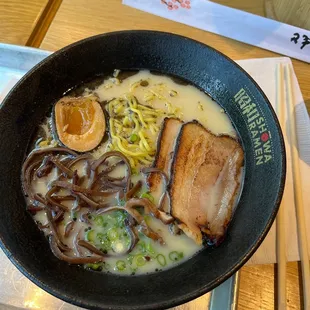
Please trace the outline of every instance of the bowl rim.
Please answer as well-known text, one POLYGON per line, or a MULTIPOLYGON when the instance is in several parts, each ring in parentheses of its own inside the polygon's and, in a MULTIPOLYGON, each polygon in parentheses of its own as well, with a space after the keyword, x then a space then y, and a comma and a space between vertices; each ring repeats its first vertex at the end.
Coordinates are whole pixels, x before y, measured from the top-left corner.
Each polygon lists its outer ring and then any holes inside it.
MULTIPOLYGON (((193 42, 199 45, 203 48, 207 48, 224 58, 238 68, 257 89, 261 94, 271 113, 277 130, 279 135, 279 139, 281 148, 282 168, 280 172, 281 177, 279 184, 279 188, 276 199, 275 205, 268 221, 262 233, 255 243, 251 246, 246 254, 240 258, 238 262, 229 268, 227 272, 223 274, 211 283, 184 295, 180 295, 176 298, 164 302, 158 301, 156 304, 156 309, 162 309, 179 305, 192 300, 212 290, 230 277, 240 269, 249 259, 259 247, 269 231, 275 219, 279 209, 284 190, 286 171, 286 158, 285 145, 281 128, 276 114, 269 100, 262 89, 252 77, 238 64, 226 55, 212 47, 206 44, 188 37, 174 33, 152 30, 122 30, 116 31, 108 32, 88 37, 68 45, 51 54, 45 58, 36 65, 23 76, 10 91, 4 99, 1 106, 0 110, 5 106, 11 95, 19 85, 23 83, 36 71, 59 55, 75 47, 97 39, 125 34, 165 35, 177 37, 184 40, 193 42)), ((44 283, 38 278, 34 276, 27 270, 22 261, 16 259, 10 251, 10 247, 3 239, 0 234, 0 246, 9 259, 21 273, 38 286, 54 296, 71 304, 83 307, 87 306, 87 302, 83 302, 83 298, 73 298, 67 295, 59 289, 50 286, 44 283)), ((144 307, 134 306, 127 307, 125 306, 113 307, 113 309, 154 309, 154 305, 150 304, 144 307)), ((98 305, 88 304, 93 309, 105 309, 98 305)))

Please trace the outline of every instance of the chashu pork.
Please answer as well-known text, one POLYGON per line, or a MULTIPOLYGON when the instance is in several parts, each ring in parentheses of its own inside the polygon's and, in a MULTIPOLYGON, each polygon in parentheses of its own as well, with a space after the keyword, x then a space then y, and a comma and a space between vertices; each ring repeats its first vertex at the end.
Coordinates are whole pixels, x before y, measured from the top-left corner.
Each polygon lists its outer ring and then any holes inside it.
MULTIPOLYGON (((175 142, 180 130, 183 123, 181 120, 174 118, 165 118, 158 139, 156 156, 152 167, 159 169, 164 172, 167 176, 169 181, 170 175, 170 169, 173 157, 174 150, 175 146, 175 142)), ((164 184, 161 175, 158 173, 150 173, 147 179, 148 186, 150 191, 156 196, 157 195, 162 194, 164 184)), ((169 197, 165 195, 165 199, 162 204, 163 210, 170 213, 169 201, 169 197)))
POLYGON ((171 168, 171 177, 169 185, 169 190, 172 216, 180 222, 179 227, 190 237, 196 241, 196 243, 201 244, 205 241, 209 244, 216 245, 220 243, 224 236, 228 225, 231 219, 235 202, 239 187, 239 179, 244 157, 243 151, 241 145, 234 139, 226 135, 218 136, 214 135, 197 122, 193 121, 182 125, 179 135, 176 142, 176 148, 171 168))

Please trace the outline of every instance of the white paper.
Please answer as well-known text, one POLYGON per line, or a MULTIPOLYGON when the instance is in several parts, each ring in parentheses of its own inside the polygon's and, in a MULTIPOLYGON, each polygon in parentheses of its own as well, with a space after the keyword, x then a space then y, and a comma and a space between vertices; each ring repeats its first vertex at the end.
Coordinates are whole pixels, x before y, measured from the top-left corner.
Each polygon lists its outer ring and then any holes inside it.
MULTIPOLYGON (((305 222, 310 224, 310 196, 308 192, 310 181, 310 124, 309 117, 299 86, 295 73, 293 74, 294 92, 294 100, 297 129, 298 146, 300 159, 299 161, 302 183, 303 202, 305 214, 305 222)), ((294 194, 292 172, 292 167, 289 134, 285 129, 283 132, 286 146, 287 164, 287 175, 285 188, 282 202, 282 206, 285 210, 286 249, 287 261, 296 261, 300 260, 298 246, 297 229, 294 199, 294 194)), ((276 70, 279 63, 292 65, 291 59, 282 57, 284 58, 272 58, 243 60, 237 61, 254 79, 263 90, 274 108, 276 104, 276 70)), ((249 264, 255 264, 276 263, 276 225, 274 223, 270 231, 260 247, 247 263, 249 264)), ((310 255, 310 225, 307 225, 308 249, 310 255)), ((286 122, 288 117, 286 110, 285 101, 281 108, 284 113, 286 122)))
POLYGON ((205 0, 123 0, 123 4, 166 18, 178 22, 217 34, 272 51, 298 59, 310 63, 310 31, 306 30, 246 12, 221 5, 205 0), (294 37, 299 37, 296 43, 290 40, 294 37), (181 6, 180 2, 184 3, 185 9, 181 6), (176 9, 169 9, 170 6, 178 8, 176 9), (191 3, 186 6, 185 3, 191 3))

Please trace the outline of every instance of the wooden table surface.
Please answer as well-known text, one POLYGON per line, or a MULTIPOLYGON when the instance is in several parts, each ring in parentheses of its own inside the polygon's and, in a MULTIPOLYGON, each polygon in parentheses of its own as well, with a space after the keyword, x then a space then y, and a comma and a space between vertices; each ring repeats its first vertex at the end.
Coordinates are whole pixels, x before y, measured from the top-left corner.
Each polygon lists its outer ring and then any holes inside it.
POLYGON ((18 0, 0 0, 0 42, 4 43, 8 43, 20 45, 25 45, 27 42, 39 19, 39 18, 47 4, 49 0, 28 0, 24 1, 18 0))
MULTIPOLYGON (((128 29, 145 29, 166 31, 186 36, 210 45, 235 60, 253 58, 275 57, 280 55, 229 39, 155 16, 122 5, 120 0, 63 0, 61 5, 40 45, 42 49, 54 51, 83 38, 106 32, 128 29)), ((246 266, 241 269, 240 286, 238 309, 275 309, 276 292, 275 287, 276 265, 260 265, 258 266, 246 266)), ((302 309, 301 303, 302 299, 300 285, 301 281, 298 263, 287 263, 287 309, 302 309)), ((309 112, 310 110, 310 65, 293 59, 294 68, 309 112)), ((245 10, 255 14, 263 15, 264 11, 262 7, 264 0, 217 0, 216 2, 245 10)), ((204 309, 205 298, 201 298, 176 308, 180 310, 195 309, 204 309)), ((12 42, 10 38, 14 37, 13 33, 8 35, 7 42, 12 42)), ((37 3, 41 1, 29 0, 27 3, 37 3)), ((21 30, 17 28, 16 32, 21 30)), ((0 27, 0 35, 2 30, 0 27)))

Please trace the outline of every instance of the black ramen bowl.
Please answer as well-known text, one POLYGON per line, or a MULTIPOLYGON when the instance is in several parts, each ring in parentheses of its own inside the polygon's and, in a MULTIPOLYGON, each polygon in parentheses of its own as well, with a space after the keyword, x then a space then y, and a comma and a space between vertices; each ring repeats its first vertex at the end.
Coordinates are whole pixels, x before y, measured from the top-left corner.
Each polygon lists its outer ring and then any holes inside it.
POLYGON ((157 309, 169 307, 183 303, 210 291, 237 271, 251 256, 262 242, 274 220, 282 197, 285 177, 285 150, 280 127, 275 114, 267 98, 251 77, 234 62, 212 48, 187 38, 167 33, 148 31, 124 31, 101 35, 86 39, 69 46, 48 57, 23 77, 6 98, 0 112, 0 195, 1 199, 0 236, 2 249, 19 270, 40 287, 52 294, 68 302, 88 308, 109 309, 157 309), (181 78, 193 84, 211 96, 227 113, 239 134, 245 153, 245 174, 242 195, 224 241, 220 246, 214 249, 205 249, 192 258, 177 266, 166 271, 145 275, 128 277, 94 272, 60 261, 52 254, 44 234, 38 229, 31 216, 27 212, 20 181, 21 167, 34 131, 54 103, 69 89, 98 75, 112 72, 114 68, 123 69, 148 69, 181 78))

